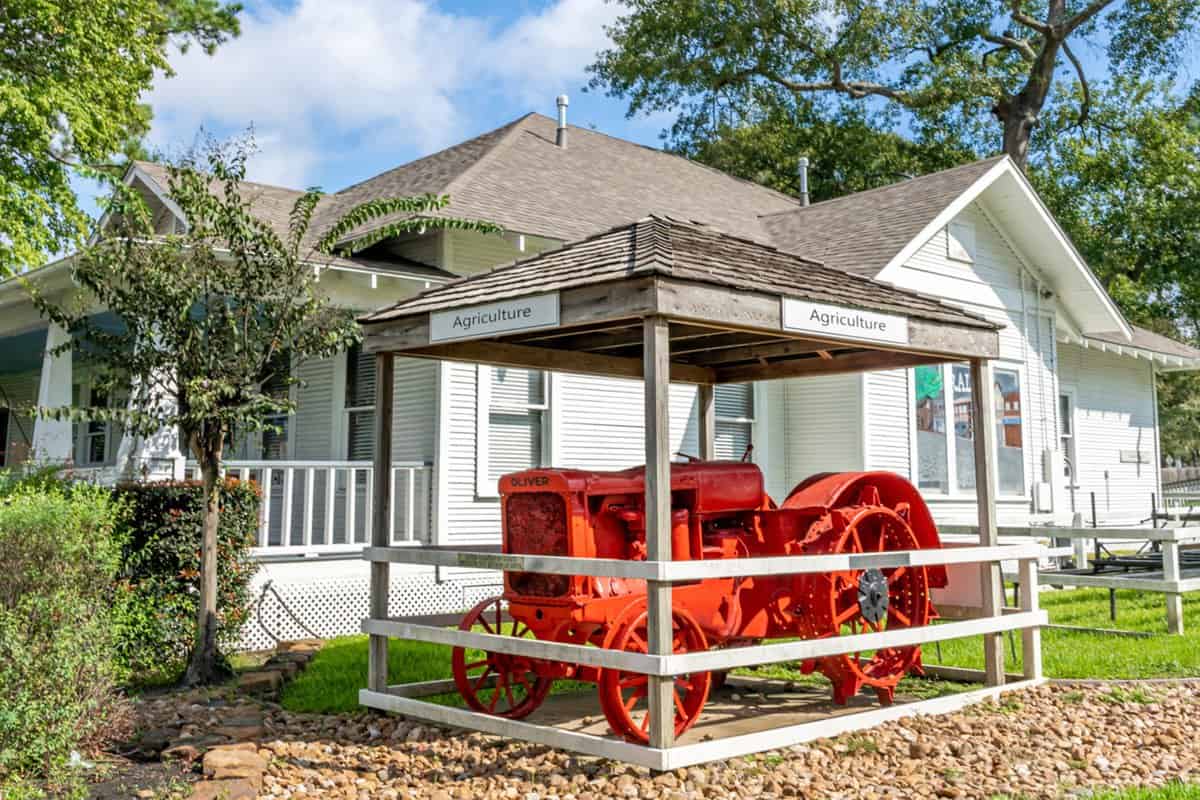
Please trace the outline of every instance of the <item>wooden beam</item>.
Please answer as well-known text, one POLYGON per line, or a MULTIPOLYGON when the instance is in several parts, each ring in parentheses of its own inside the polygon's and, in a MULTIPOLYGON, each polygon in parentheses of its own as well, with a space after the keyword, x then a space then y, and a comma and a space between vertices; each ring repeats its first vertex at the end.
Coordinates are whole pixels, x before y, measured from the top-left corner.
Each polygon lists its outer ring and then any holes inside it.
POLYGON ((767 359, 829 352, 829 346, 802 339, 786 339, 770 338, 754 344, 717 349, 710 352, 699 353, 688 359, 688 363, 700 365, 728 364, 743 361, 756 361, 760 359, 767 359))
POLYGON ((676 358, 703 353, 718 353, 726 350, 770 343, 787 341, 787 337, 782 334, 766 335, 761 333, 741 331, 714 331, 713 336, 700 340, 688 342, 685 346, 672 348, 672 358, 676 358))
POLYGON ((815 356, 790 360, 730 367, 720 367, 715 369, 717 383, 737 383, 762 380, 890 369, 945 362, 946 357, 881 350, 868 350, 838 355, 831 359, 815 356))
MULTIPOLYGON (((974 463, 980 546, 994 546, 999 542, 996 514, 996 418, 993 393, 993 373, 990 361, 980 358, 970 360, 971 392, 971 414, 974 438, 974 463)), ((1003 586, 999 563, 985 562, 980 567, 983 616, 1000 616, 1003 606, 1003 586)), ((1000 633, 984 634, 986 684, 990 686, 1002 686, 1005 681, 1003 640, 1000 633)))
MULTIPOLYGON (((671 536, 671 492, 669 394, 670 378, 668 321, 661 317, 647 317, 644 322, 644 342, 643 346, 645 417, 645 516, 647 557, 648 561, 668 561, 672 559, 671 536)), ((647 649, 650 655, 670 655, 673 651, 672 586, 666 582, 648 581, 647 649)), ((674 745, 674 679, 670 677, 649 676, 648 704, 650 716, 649 743, 651 747, 666 748, 674 745)))
MULTIPOLYGON (((551 370, 556 371, 638 378, 643 376, 643 360, 639 359, 488 341, 470 341, 437 345, 403 351, 405 356, 427 357, 504 366, 551 370)), ((670 380, 685 383, 712 383, 714 378, 714 370, 683 364, 675 364, 670 367, 670 380)))
MULTIPOLYGON (((392 447, 394 392, 394 356, 390 353, 377 353, 376 358, 375 441, 371 533, 372 547, 389 547, 392 447)), ((386 636, 371 635, 369 639, 368 672, 368 687, 374 691, 386 691, 388 683, 388 640, 386 636)), ((388 598, 390 586, 389 564, 374 562, 370 568, 370 618, 383 619, 388 618, 388 598)), ((346 501, 354 503, 354 487, 350 485, 346 501)), ((354 482, 354 474, 350 472, 350 483, 354 482)), ((352 538, 353 532, 348 532, 348 538, 352 538)), ((332 474, 326 480, 332 480, 332 474)))
POLYGON ((698 426, 699 458, 706 460, 715 460, 715 388, 712 384, 699 384, 697 393, 698 409, 698 426))

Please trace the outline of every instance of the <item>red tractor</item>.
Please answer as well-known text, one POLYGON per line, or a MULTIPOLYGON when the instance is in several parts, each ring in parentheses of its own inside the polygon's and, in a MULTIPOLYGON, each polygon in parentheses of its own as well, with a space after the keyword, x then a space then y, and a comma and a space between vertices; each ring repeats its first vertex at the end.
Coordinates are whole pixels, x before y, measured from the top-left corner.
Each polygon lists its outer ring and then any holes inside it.
MULTIPOLYGON (((766 494, 760 469, 751 463, 716 461, 671 465, 671 541, 674 560, 730 559, 765 556, 893 551, 941 547, 933 519, 916 489, 901 476, 884 472, 832 473, 813 476, 796 487, 779 508, 766 494)), ((775 638, 817 638, 926 625, 934 615, 929 590, 947 585, 944 567, 902 567, 825 573, 706 579, 673 586, 674 652, 693 652, 775 638)), ((535 469, 501 477, 503 551, 508 553, 637 560, 646 559, 643 467, 617 472, 535 469)), ((647 590, 643 580, 506 572, 503 595, 483 601, 466 614, 459 628, 647 653, 647 590)), ((637 673, 456 648, 452 657, 455 682, 467 705, 477 711, 513 718, 525 717, 542 703, 556 679, 596 682, 603 711, 614 733, 635 742, 648 741, 647 677, 637 673)), ((854 654, 827 657, 801 665, 807 671, 820 671, 832 681, 834 701, 844 703, 866 686, 873 687, 882 703, 890 703, 899 680, 908 672, 920 672, 919 647, 889 647, 865 656, 854 654)), ((675 731, 678 736, 696 721, 720 672, 675 676, 675 731)))

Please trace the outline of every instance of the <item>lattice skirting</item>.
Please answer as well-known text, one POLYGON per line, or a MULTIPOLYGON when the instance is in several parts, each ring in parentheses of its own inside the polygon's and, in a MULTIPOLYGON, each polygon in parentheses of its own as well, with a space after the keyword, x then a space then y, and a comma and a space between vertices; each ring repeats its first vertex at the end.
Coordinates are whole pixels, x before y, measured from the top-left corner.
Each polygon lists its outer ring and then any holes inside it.
MULTIPOLYGON (((313 580, 300 578, 272 582, 271 586, 280 597, 268 592, 263 600, 260 613, 253 614, 242 633, 240 648, 246 652, 273 648, 277 638, 285 640, 306 638, 313 634, 323 638, 359 633, 362 620, 368 616, 369 578, 356 576, 313 580), (293 620, 287 609, 291 610, 302 625, 293 620)), ((498 594, 502 588, 497 573, 460 574, 444 577, 440 582, 432 572, 428 574, 392 576, 388 612, 393 616, 463 612, 483 599, 498 594)), ((256 582, 255 597, 262 591, 262 582, 256 582)))

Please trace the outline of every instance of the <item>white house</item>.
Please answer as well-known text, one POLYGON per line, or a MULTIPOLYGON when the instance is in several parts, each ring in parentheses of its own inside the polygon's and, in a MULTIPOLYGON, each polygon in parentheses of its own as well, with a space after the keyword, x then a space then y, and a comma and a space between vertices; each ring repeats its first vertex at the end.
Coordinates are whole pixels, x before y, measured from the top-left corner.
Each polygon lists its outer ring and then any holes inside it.
MULTIPOLYGON (((1136 522, 1149 516, 1151 495, 1160 492, 1156 372, 1200 368, 1200 351, 1128 324, 1017 169, 1006 157, 992 159, 813 205, 657 150, 529 114, 503 127, 332 194, 326 205, 333 212, 369 198, 436 192, 451 195, 450 214, 499 223, 503 237, 442 230, 385 241, 321 268, 321 286, 339 305, 367 311, 430 287, 658 213, 689 220, 964 307, 1001 325, 1001 359, 995 364, 1000 522, 1069 521, 1075 510, 1104 522, 1136 522)), ((417 545, 495 542, 499 534, 498 475, 535 464, 613 470, 642 462, 641 382, 450 363, 397 360, 392 541, 417 545)), ((834 470, 887 469, 916 482, 940 521, 974 521, 968 369, 949 365, 883 372, 776 381, 717 389, 717 446, 720 457, 741 458, 750 445, 776 500, 811 473, 834 470)), ((286 434, 243 441, 229 469, 270 487, 260 530, 261 584, 268 580, 305 625, 322 634, 354 631, 366 613, 367 569, 357 556, 369 536, 374 360, 353 349, 334 358, 295 364, 297 413, 281 422, 286 434)), ((25 418, 0 408, 1 464, 28 458, 70 460, 106 479, 125 475, 169 476, 185 469, 172 434, 136 441, 101 423, 77 425, 25 418)), ((94 401, 86 374, 65 355, 47 355, 64 335, 41 320, 16 282, 0 283, 0 406, 94 401)), ((393 613, 457 611, 494 590, 493 574, 393 570, 393 613)), ((164 232, 181 225, 160 166, 139 162, 125 178, 143 193, 164 232)), ((696 453, 695 389, 677 385, 672 393, 672 431, 678 451, 696 453)), ((299 190, 247 183, 245 190, 261 216, 282 226, 299 190)), ((72 292, 67 258, 32 274, 49 292, 72 292)), ((291 635, 298 629, 275 604, 266 604, 268 628, 291 635)), ((599 350, 619 355, 621 342, 597 342, 599 350)), ((266 644, 265 633, 248 631, 247 645, 266 644)))

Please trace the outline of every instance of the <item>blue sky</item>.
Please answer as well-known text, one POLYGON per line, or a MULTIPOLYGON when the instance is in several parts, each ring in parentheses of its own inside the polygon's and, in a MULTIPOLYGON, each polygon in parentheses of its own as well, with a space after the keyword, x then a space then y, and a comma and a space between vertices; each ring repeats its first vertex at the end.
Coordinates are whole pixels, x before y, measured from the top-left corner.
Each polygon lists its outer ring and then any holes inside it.
MULTIPOLYGON (((553 116, 555 95, 570 94, 570 122, 647 144, 658 144, 660 132, 672 122, 668 115, 626 120, 624 101, 581 91, 587 80, 585 68, 607 41, 603 27, 617 17, 619 7, 604 0, 514 0, 505 3, 474 0, 293 0, 250 0, 242 18, 242 35, 208 57, 196 49, 171 59, 177 75, 159 79, 147 98, 155 111, 150 143, 169 155, 186 150, 201 127, 222 138, 243 132, 252 124, 260 151, 249 165, 250 179, 300 188, 316 184, 330 192, 499 125, 531 110, 553 116)), ((1196 47, 1185 48, 1181 84, 1198 79, 1196 47)), ((1082 46, 1080 56, 1092 66, 1103 63, 1103 53, 1082 46)))
POLYGON ((200 126, 222 138, 253 126, 260 151, 248 167, 251 179, 297 187, 317 185, 331 191, 504 123, 530 110, 554 116, 556 94, 570 94, 570 121, 645 143, 656 143, 667 118, 626 120, 624 102, 580 91, 586 80, 585 68, 606 40, 602 27, 616 16, 617 9, 603 0, 557 0, 502 3, 419 0, 298 0, 287 4, 251 3, 242 17, 243 34, 210 57, 196 50, 173 59, 176 77, 160 79, 148 99, 155 112, 151 143, 169 154, 188 148, 200 126))

